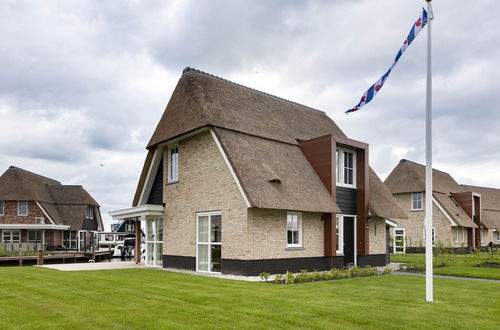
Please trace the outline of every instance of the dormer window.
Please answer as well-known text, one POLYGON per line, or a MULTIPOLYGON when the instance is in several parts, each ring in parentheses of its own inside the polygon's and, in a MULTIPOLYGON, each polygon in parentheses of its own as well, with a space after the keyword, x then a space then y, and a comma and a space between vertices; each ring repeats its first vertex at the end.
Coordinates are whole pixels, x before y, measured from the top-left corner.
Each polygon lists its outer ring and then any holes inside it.
POLYGON ((26 201, 18 201, 18 216, 27 216, 28 214, 28 202, 26 201))
POLYGON ((94 207, 92 205, 88 205, 86 210, 85 217, 87 219, 93 219, 95 218, 94 207))
POLYGON ((179 152, 178 147, 168 148, 168 183, 178 182, 178 178, 179 152))
POLYGON ((337 186, 341 186, 353 188, 356 188, 356 170, 355 166, 356 162, 356 155, 354 151, 346 149, 338 148, 336 151, 336 178, 337 186))

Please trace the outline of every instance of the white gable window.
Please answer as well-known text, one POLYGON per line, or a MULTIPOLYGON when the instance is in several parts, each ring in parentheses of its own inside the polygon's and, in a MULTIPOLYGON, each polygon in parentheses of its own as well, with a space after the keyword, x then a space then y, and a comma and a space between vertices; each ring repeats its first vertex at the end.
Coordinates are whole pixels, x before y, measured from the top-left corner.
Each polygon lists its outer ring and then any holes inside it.
POLYGON ((28 202, 26 201, 18 201, 18 215, 21 216, 27 216, 28 214, 28 202))
POLYGON ((356 160, 356 155, 354 151, 340 148, 336 150, 336 181, 338 186, 342 186, 356 188, 356 166, 355 168, 356 160))
POLYGON ((422 210, 423 208, 423 193, 421 192, 415 192, 417 193, 412 193, 411 210, 413 211, 422 210))
POLYGON ((88 205, 86 210, 85 217, 87 219, 95 219, 94 207, 92 205, 88 205))
POLYGON ((169 148, 168 151, 168 182, 170 183, 179 181, 178 180, 178 176, 179 156, 179 152, 178 147, 173 147, 175 148, 169 148))
POLYGON ((0 201, 0 216, 3 216, 4 214, 4 201, 0 201))
POLYGON ((302 247, 302 214, 298 212, 288 212, 287 217, 287 247, 302 247))

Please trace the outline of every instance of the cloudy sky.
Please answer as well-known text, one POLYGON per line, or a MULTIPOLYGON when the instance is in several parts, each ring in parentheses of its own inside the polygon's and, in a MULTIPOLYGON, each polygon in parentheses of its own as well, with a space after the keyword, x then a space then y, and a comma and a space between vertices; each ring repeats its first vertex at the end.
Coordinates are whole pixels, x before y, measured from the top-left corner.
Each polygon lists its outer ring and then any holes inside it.
MULTIPOLYGON (((327 112, 350 137, 370 143, 370 162, 383 180, 402 157, 424 163, 426 32, 421 33, 401 59, 377 97, 361 111, 348 116, 343 112, 357 103, 363 92, 386 71, 425 2, 421 0, 309 1, 186 1, 4 1, 0 1, 0 171, 14 165, 60 180, 63 184, 81 184, 98 200, 106 217, 108 211, 130 206, 146 152, 145 147, 184 68, 190 66, 327 112)), ((433 28, 434 134, 434 165, 464 183, 500 187, 500 114, 496 99, 500 91, 499 0, 473 1, 435 0, 433 28)))

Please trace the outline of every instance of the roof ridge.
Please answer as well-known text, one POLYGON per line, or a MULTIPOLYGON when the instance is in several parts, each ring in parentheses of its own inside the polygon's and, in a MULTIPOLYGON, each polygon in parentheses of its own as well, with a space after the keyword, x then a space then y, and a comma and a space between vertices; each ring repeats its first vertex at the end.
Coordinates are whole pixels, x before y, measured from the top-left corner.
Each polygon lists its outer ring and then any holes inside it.
POLYGON ((485 189, 498 190, 500 191, 500 188, 496 188, 483 186, 476 185, 464 184, 460 184, 461 187, 472 187, 485 189))
MULTIPOLYGON (((422 167, 427 167, 424 165, 411 160, 406 159, 402 159, 401 158, 400 163, 405 162, 409 162, 422 167)), ((447 172, 437 169, 433 167, 432 170, 438 172, 452 176, 451 175, 451 174, 447 172)))
POLYGON ((267 96, 269 96, 278 100, 288 102, 288 103, 302 107, 308 110, 318 112, 326 116, 326 112, 307 106, 287 99, 271 94, 252 88, 232 81, 219 76, 214 75, 191 67, 186 67, 182 72, 182 76, 191 72, 199 73, 209 77, 215 78, 229 83, 261 94, 267 96))
POLYGON ((62 185, 59 181, 42 175, 26 170, 22 168, 11 165, 8 169, 15 169, 20 170, 22 171, 30 174, 36 176, 53 181, 59 183, 57 184, 51 184, 54 185, 62 185))

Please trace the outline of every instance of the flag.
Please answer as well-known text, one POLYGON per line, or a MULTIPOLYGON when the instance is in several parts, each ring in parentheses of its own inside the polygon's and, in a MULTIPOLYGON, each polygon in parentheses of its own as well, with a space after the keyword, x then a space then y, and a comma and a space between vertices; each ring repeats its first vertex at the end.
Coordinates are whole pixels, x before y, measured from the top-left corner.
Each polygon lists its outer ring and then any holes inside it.
POLYGON ((417 20, 416 20, 402 46, 398 52, 392 64, 386 73, 374 84, 365 92, 361 98, 359 103, 354 107, 350 109, 345 112, 346 114, 352 112, 359 110, 361 107, 370 102, 379 91, 387 79, 389 75, 399 59, 418 34, 423 28, 427 23, 427 12, 423 7, 422 12, 417 20))

